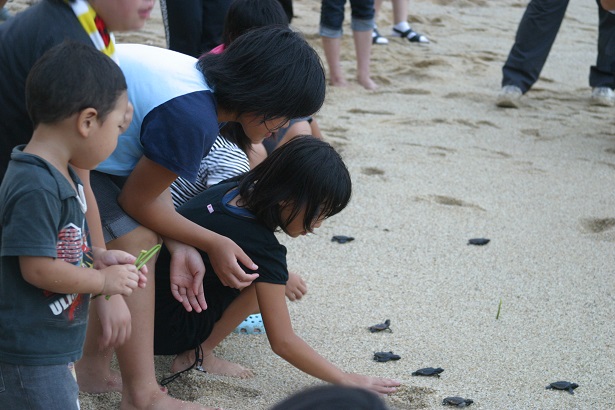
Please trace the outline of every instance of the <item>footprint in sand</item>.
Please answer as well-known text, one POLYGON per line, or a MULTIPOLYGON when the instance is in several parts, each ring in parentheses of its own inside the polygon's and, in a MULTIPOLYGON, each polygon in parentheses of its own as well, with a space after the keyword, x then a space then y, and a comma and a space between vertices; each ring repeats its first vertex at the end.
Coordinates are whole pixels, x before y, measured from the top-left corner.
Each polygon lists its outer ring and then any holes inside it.
POLYGON ((365 175, 384 175, 385 173, 385 171, 381 169, 374 167, 364 167, 362 168, 361 169, 361 173, 365 175))
POLYGON ((615 218, 585 218, 580 221, 582 227, 585 232, 594 233, 601 233, 611 229, 615 226, 615 218))
POLYGON ((466 202, 452 197, 440 195, 431 195, 426 197, 415 197, 415 200, 420 201, 427 201, 446 206, 464 207, 477 209, 483 211, 487 211, 478 205, 466 202))

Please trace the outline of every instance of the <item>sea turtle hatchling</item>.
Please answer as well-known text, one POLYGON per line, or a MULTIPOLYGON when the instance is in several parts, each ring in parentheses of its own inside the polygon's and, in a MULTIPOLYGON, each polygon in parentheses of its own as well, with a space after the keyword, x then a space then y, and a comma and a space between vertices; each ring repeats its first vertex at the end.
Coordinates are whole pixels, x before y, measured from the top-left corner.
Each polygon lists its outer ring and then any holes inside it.
POLYGON ((456 406, 461 408, 464 407, 468 406, 473 403, 473 400, 469 399, 465 399, 461 397, 457 396, 452 396, 454 397, 448 397, 444 398, 442 404, 445 405, 456 406))
POLYGON ((551 383, 545 388, 547 389, 564 390, 565 390, 569 392, 570 394, 574 394, 574 389, 575 389, 580 386, 576 383, 574 383, 566 381, 559 381, 551 383))
POLYGON ((400 356, 395 354, 391 351, 387 352, 375 352, 374 355, 374 360, 378 362, 387 362, 391 360, 398 360, 402 357, 400 356))
POLYGON ((380 323, 369 327, 369 331, 373 333, 382 331, 387 330, 392 333, 392 329, 390 327, 390 319, 385 319, 384 323, 380 323))
POLYGON ((331 240, 331 241, 340 243, 341 244, 342 244, 353 241, 355 238, 350 236, 340 235, 334 235, 331 240))
POLYGON ((441 373, 445 370, 441 368, 426 367, 428 368, 423 368, 419 369, 412 373, 410 374, 413 376, 433 376, 440 377, 440 373, 441 373))

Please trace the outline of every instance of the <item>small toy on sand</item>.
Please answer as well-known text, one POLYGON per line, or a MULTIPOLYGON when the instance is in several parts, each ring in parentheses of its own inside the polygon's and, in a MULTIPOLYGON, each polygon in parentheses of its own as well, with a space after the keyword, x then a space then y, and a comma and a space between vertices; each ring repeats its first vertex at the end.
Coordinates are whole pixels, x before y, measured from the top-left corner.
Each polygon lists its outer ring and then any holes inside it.
POLYGON ((461 397, 457 396, 452 396, 454 397, 447 397, 443 400, 442 404, 445 405, 455 406, 460 408, 468 406, 473 403, 473 400, 469 399, 465 399, 461 397))
POLYGON ((392 333, 392 329, 390 327, 390 319, 386 319, 383 323, 378 324, 368 327, 369 331, 373 333, 382 331, 387 330, 392 333))
POLYGON ((476 245, 481 246, 485 245, 490 242, 490 239, 484 238, 473 238, 468 240, 468 245, 476 245))
POLYGON ((575 389, 580 386, 576 383, 572 383, 567 381, 559 381, 551 383, 545 388, 547 389, 564 390, 565 390, 569 392, 570 394, 574 394, 574 389, 575 389))
POLYGON ((374 355, 374 360, 378 362, 387 362, 391 360, 398 360, 402 357, 400 356, 395 354, 391 351, 387 352, 375 352, 374 355))
POLYGON ((434 376, 439 378, 441 373, 445 370, 441 368, 426 367, 428 368, 423 368, 419 369, 412 373, 410 374, 413 376, 434 376))
POLYGON ((333 236, 331 241, 337 242, 341 244, 353 241, 355 238, 353 237, 341 235, 336 235, 334 236, 333 236))

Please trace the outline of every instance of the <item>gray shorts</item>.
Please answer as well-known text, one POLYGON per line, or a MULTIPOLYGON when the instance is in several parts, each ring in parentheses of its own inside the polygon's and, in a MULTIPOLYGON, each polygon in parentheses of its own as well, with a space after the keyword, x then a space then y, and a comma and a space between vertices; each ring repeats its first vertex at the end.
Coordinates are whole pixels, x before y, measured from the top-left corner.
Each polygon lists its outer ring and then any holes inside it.
POLYGON ((131 217, 122 209, 117 200, 119 194, 126 180, 126 177, 121 177, 98 172, 96 171, 91 171, 90 178, 92 189, 96 198, 100 214, 105 243, 106 243, 125 235, 141 225, 131 217))

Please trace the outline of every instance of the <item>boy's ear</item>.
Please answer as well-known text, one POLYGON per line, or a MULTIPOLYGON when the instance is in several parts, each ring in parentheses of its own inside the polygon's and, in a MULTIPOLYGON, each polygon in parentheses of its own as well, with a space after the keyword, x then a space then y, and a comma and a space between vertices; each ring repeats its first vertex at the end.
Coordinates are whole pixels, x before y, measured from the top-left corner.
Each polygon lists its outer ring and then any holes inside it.
POLYGON ((89 107, 79 112, 77 120, 77 125, 80 135, 85 138, 89 137, 90 133, 98 123, 97 110, 93 108, 89 107))

